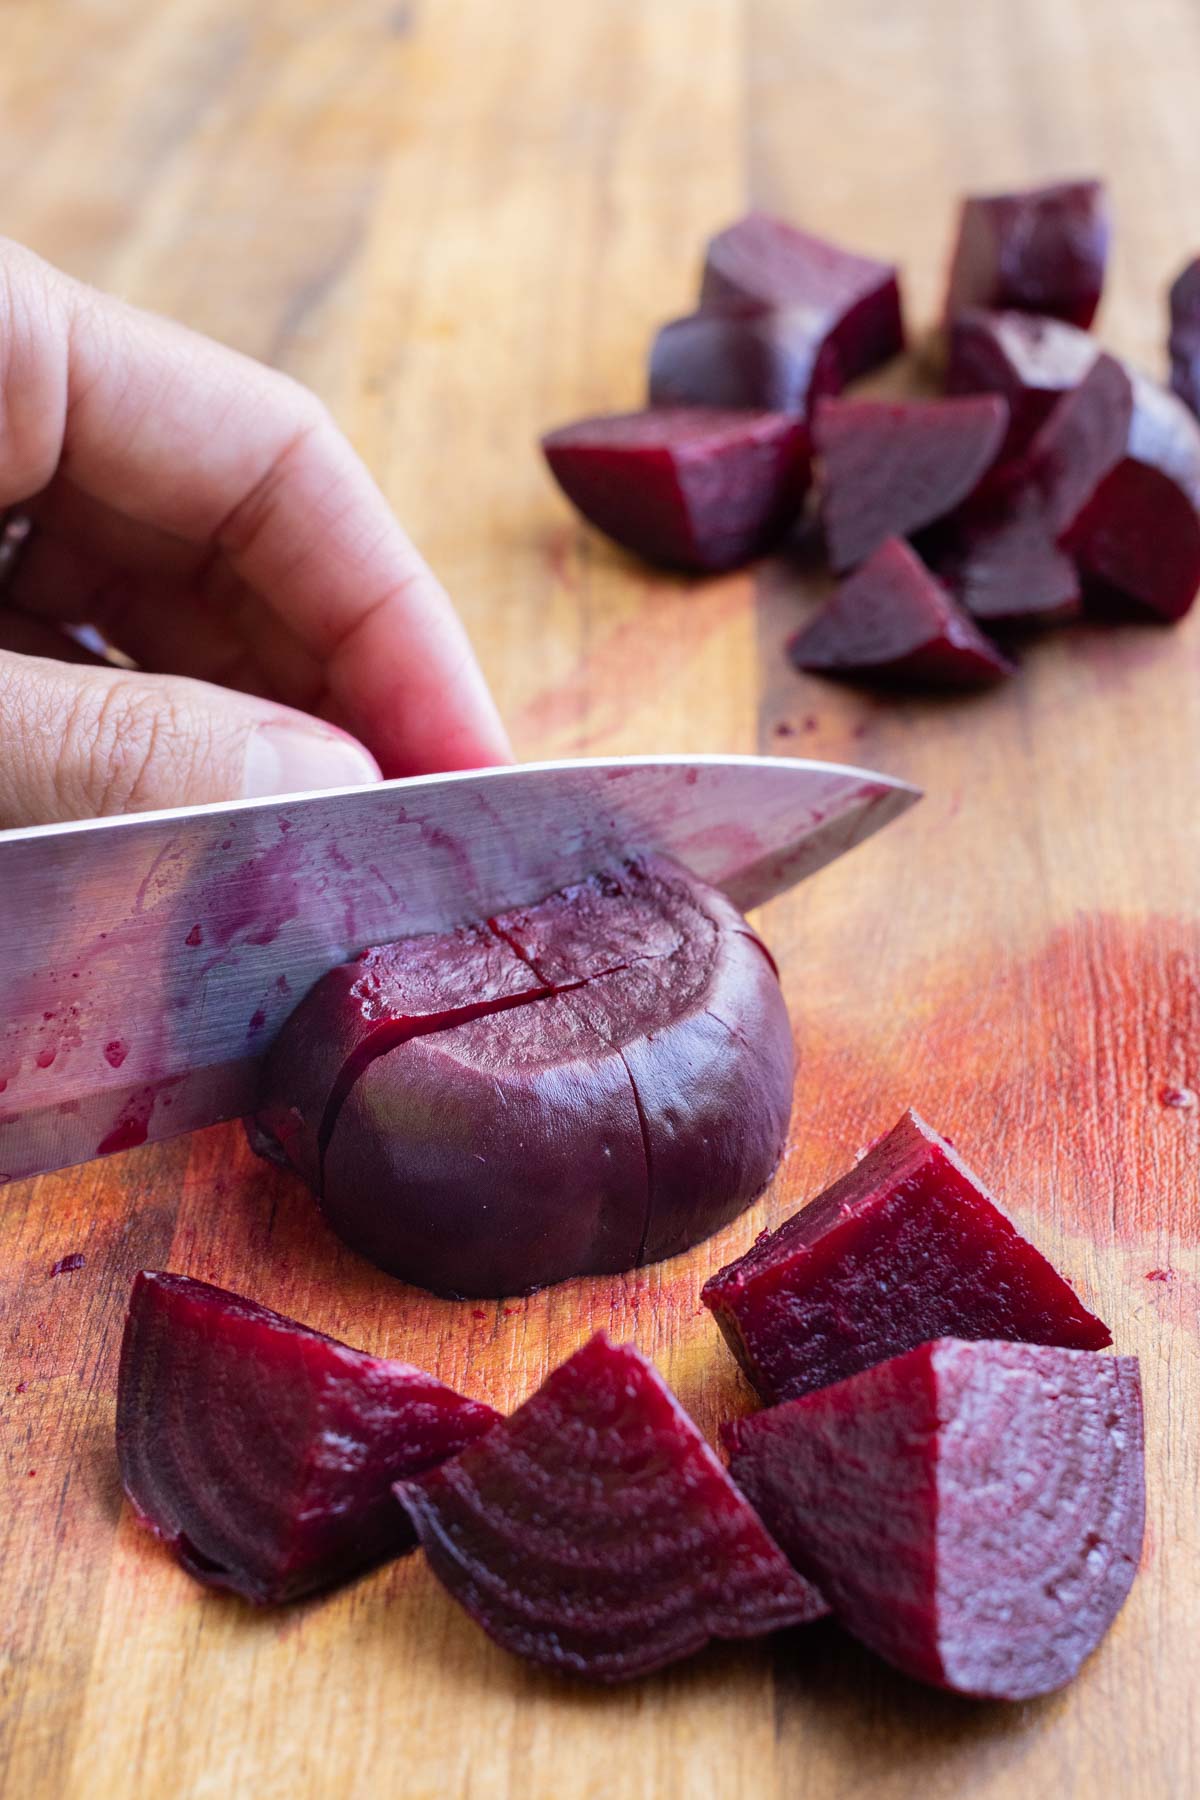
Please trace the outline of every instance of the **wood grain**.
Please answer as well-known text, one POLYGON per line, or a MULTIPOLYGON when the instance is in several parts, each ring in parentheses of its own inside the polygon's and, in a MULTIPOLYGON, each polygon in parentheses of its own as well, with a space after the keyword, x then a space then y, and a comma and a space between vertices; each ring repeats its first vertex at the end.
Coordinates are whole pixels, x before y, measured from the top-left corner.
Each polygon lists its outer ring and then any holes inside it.
POLYGON ((974 701, 886 703, 791 673, 781 649, 820 585, 783 565, 700 585, 649 574, 580 529, 550 487, 532 446, 537 431, 583 410, 636 400, 651 325, 689 303, 701 239, 752 197, 861 248, 901 259, 914 320, 933 316, 958 191, 1100 168, 1115 188, 1119 240, 1100 329, 1118 350, 1160 366, 1164 285, 1200 238, 1195 210, 1200 17, 1188 0, 909 0, 904 6, 808 0, 260 0, 131 0, 109 5, 16 0, 5 10, 0 224, 69 268, 288 367, 330 401, 463 608, 523 754, 779 748, 871 763, 926 785, 924 806, 881 839, 765 911, 802 1051, 792 1142, 773 1190, 746 1218, 687 1258, 616 1281, 579 1282, 505 1306, 436 1302, 378 1276, 327 1236, 307 1199, 224 1128, 6 1190, 0 1202, 0 1429, 7 1482, 1 1517, 0 1731, 6 1796, 130 1796, 731 1797, 1162 1800, 1197 1788, 1199 1265, 1196 1197, 1200 1110, 1163 1107, 1161 1085, 1200 1087, 1200 818, 1192 795, 1200 729, 1200 616, 1175 631, 1077 629, 1032 646, 1010 687, 974 701), (412 1557, 324 1601, 265 1616, 197 1590, 121 1511, 111 1446, 116 1351, 127 1287, 138 1266, 167 1266, 226 1283, 373 1350, 403 1355, 506 1407, 601 1322, 655 1357, 706 1428, 748 1399, 696 1296, 706 1274, 822 1185, 911 1100, 950 1134, 1113 1325, 1120 1349, 1142 1355, 1150 1449, 1150 1519, 1144 1571, 1110 1639, 1067 1693, 1016 1709, 967 1706, 900 1680, 826 1627, 707 1655, 626 1693, 582 1693, 511 1663, 477 1634, 412 1557), (85 1266, 49 1274, 73 1250, 85 1266))

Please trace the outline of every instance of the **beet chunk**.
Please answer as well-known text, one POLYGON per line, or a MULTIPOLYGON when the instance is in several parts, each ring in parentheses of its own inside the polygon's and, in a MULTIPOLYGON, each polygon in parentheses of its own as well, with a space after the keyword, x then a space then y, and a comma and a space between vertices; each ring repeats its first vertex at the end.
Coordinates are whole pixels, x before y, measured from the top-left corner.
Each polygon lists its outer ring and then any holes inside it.
POLYGON ((840 392, 846 382, 889 359, 903 348, 903 330, 896 267, 853 253, 757 211, 718 233, 708 244, 698 312, 666 324, 657 335, 651 354, 650 393, 652 406, 676 404, 763 408, 806 414, 818 396, 840 392))
POLYGON ((285 1601, 329 1585, 413 1547, 413 1535, 390 1490, 394 1479, 426 1470, 489 1431, 499 1417, 490 1407, 464 1398, 415 1367, 366 1355, 238 1295, 175 1274, 141 1272, 134 1283, 122 1347, 117 1398, 117 1446, 123 1486, 137 1516, 196 1579, 261 1603, 285 1601))
POLYGON ((951 264, 945 313, 949 322, 966 307, 1008 308, 1056 317, 1083 329, 1092 323, 1102 291, 1110 237, 1110 218, 1106 191, 1101 181, 1087 180, 1004 194, 966 197, 961 208, 958 236, 951 264))
POLYGON ((746 1375, 766 1402, 776 1402, 836 1382, 934 1337, 1010 1339, 1092 1350, 1111 1344, 1111 1335, 1043 1256, 1023 1238, 947 1143, 910 1110, 861 1162, 745 1255, 710 1278, 701 1292, 746 1375))
POLYGON ((546 460, 564 493, 590 522, 620 544, 652 561, 691 570, 721 570, 739 565, 769 547, 796 518, 808 485, 807 437, 800 421, 782 414, 676 407, 587 419, 549 433, 541 441, 546 460))
MULTIPOLYGON (((1188 612, 1200 583, 1200 427, 1179 398, 1129 368, 1123 370, 1132 384, 1133 406, 1125 450, 1070 526, 1063 545, 1075 558, 1089 588, 1123 597, 1145 612, 1171 621, 1188 612)), ((973 317, 952 339, 949 384, 958 391, 987 385, 1005 394, 1023 433, 1036 418, 1036 432, 1051 430, 1051 416, 1090 374, 1102 353, 1088 334, 1052 320, 1027 320, 1020 324, 1011 314, 996 322, 973 317)), ((1025 438, 1026 453, 1033 455, 1034 443, 1025 438)))
POLYGON ((764 947, 725 897, 663 859, 650 857, 617 866, 529 908, 441 937, 401 940, 321 979, 284 1026, 264 1065, 258 1122, 317 1193, 327 1220, 345 1241, 388 1271, 441 1292, 489 1296, 522 1292, 578 1273, 613 1273, 684 1250, 736 1216, 766 1184, 782 1151, 791 1104, 792 1037, 776 974, 764 947))
POLYGON ((867 1645, 908 1673, 942 1687, 984 1698, 1022 1700, 1053 1691, 1069 1681, 1109 1628, 1130 1589, 1139 1555, 1145 1516, 1141 1400, 1137 1358, 1107 1358, 1055 1347, 942 1338, 841 1382, 723 1428, 733 1474, 788 1554, 822 1589, 844 1624, 867 1645))
POLYGON ((1200 414, 1200 258, 1190 261, 1172 285, 1169 297, 1170 328, 1168 345, 1171 369, 1171 388, 1193 414, 1200 414))
POLYGON ((991 313, 972 309, 953 320, 950 330, 946 385, 950 394, 993 392, 1003 395, 1010 405, 1010 428, 1000 459, 1004 462, 1023 451, 1063 394, 1075 389, 1101 353, 1094 338, 1058 320, 1015 312, 991 313))
POLYGON ((1008 408, 1001 396, 984 394, 939 400, 897 403, 830 399, 818 406, 813 430, 814 446, 820 459, 821 513, 829 559, 835 571, 844 571, 866 560, 888 537, 904 537, 950 513, 973 493, 994 461, 1007 432, 1008 408))
POLYGON ((831 675, 858 676, 909 685, 972 688, 991 683, 1011 672, 1011 664, 980 630, 906 543, 893 537, 841 584, 816 618, 790 641, 789 653, 796 667, 831 675))
POLYGON ((824 325, 822 343, 829 343, 835 355, 839 386, 887 361, 903 349, 903 328, 896 266, 848 251, 763 212, 752 212, 714 236, 707 247, 701 290, 701 309, 751 304, 778 310, 798 309, 824 325))
POLYGON ((747 1638, 818 1617, 827 1610, 819 1594, 793 1571, 656 1371, 633 1348, 613 1346, 601 1332, 552 1373, 531 1398, 491 1434, 431 1475, 401 1482, 396 1489, 437 1577, 484 1630, 505 1649, 554 1669, 609 1683, 641 1676, 699 1650, 712 1638, 747 1638))
POLYGON ((702 310, 666 323, 657 331, 651 350, 648 391, 651 408, 691 407, 762 410, 805 418, 818 397, 840 391, 842 381, 836 348, 803 308, 771 309, 749 303, 702 310))
POLYGON ((1010 627, 1058 623, 1077 617, 1081 610, 1080 582, 1073 560, 1058 546, 1036 494, 1018 489, 1013 493, 981 496, 962 509, 920 547, 939 577, 971 616, 987 626, 1010 627))

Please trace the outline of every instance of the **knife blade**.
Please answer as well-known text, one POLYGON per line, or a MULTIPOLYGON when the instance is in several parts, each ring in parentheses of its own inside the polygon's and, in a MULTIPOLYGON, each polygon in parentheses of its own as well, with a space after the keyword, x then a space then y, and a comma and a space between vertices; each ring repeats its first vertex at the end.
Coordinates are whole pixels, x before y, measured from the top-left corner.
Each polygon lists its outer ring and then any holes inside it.
POLYGON ((392 781, 373 786, 0 832, 0 1184, 244 1114, 253 1104, 258 1059, 285 1018, 318 976, 370 944, 449 927, 541 898, 622 853, 663 850, 727 893, 746 911, 852 848, 912 804, 919 792, 901 781, 846 766, 755 756, 668 756, 555 762, 392 781))

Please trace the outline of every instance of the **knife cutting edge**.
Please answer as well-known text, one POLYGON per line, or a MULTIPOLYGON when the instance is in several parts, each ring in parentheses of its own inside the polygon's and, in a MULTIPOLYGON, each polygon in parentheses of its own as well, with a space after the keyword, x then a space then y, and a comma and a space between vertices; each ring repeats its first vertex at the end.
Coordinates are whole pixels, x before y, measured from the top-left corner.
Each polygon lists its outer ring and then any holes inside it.
POLYGON ((321 974, 369 945, 453 926, 536 900, 624 853, 655 849, 673 856, 748 911, 859 844, 914 803, 920 792, 902 781, 847 766, 758 756, 663 756, 543 763, 392 781, 373 786, 0 832, 0 1184, 243 1114, 252 1104, 259 1057, 288 1013, 321 974))

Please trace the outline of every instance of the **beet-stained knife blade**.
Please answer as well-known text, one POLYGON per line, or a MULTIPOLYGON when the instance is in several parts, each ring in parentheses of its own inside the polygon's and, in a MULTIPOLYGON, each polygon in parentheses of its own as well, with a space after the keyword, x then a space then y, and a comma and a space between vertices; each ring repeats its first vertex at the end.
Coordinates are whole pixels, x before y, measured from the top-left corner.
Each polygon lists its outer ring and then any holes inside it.
POLYGON ((373 787, 0 832, 0 1182, 61 1167, 238 1115, 252 1107, 257 1060, 288 1013, 320 974, 370 944, 451 926, 539 898, 623 852, 655 849, 671 854, 747 909, 771 897, 859 843, 912 804, 918 792, 902 782, 849 767, 788 759, 705 756, 561 762, 389 782, 373 787))

